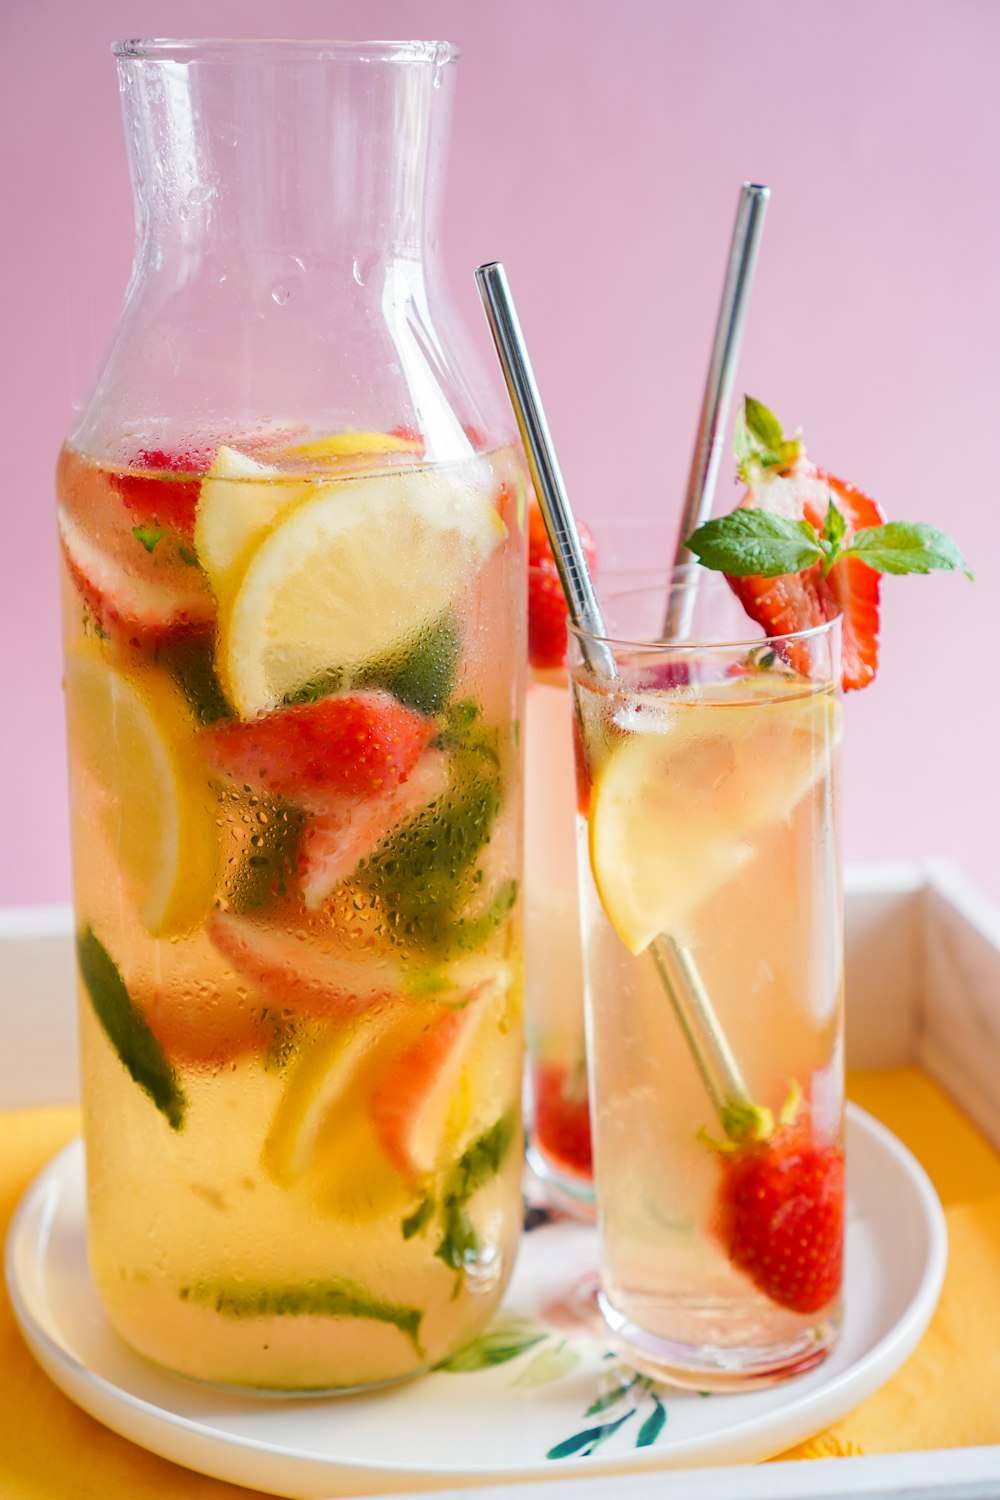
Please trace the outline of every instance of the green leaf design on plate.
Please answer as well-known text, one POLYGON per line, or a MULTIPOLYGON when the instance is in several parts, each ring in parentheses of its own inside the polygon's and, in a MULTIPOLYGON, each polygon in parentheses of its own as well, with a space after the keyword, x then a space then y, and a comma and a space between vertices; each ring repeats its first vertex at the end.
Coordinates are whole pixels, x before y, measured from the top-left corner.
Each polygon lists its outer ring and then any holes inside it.
POLYGON ((114 961, 90 927, 78 934, 76 947, 79 971, 97 1019, 126 1070, 162 1113, 173 1130, 181 1130, 187 1100, 175 1072, 137 1005, 133 1001, 114 961))
POLYGON ((636 1414, 634 1407, 615 1421, 586 1429, 555 1445, 546 1452, 546 1459, 557 1460, 579 1454, 586 1457, 594 1452, 596 1448, 605 1442, 629 1420, 636 1414))
POLYGON ((498 1366, 517 1358, 549 1337, 548 1331, 535 1324, 518 1320, 499 1323, 489 1329, 451 1356, 434 1367, 438 1371, 454 1373, 468 1373, 498 1366))
POLYGON ((636 1447, 640 1448, 653 1445, 657 1440, 666 1424, 667 1414, 664 1406, 657 1396, 652 1394, 654 1409, 643 1422, 636 1437, 636 1447))
POLYGON ((617 1404, 633 1391, 643 1378, 634 1372, 621 1369, 609 1373, 608 1378, 613 1380, 614 1384, 598 1396, 587 1409, 584 1415, 588 1417, 599 1415, 617 1404))
POLYGON ((423 1353, 419 1340, 419 1333, 423 1312, 419 1309, 385 1301, 349 1281, 338 1281, 283 1285, 220 1283, 203 1282, 180 1288, 181 1300, 195 1302, 212 1308, 223 1316, 239 1318, 320 1316, 334 1318, 365 1319, 394 1325, 410 1342, 418 1355, 423 1353))
POLYGON ((531 1388, 555 1382, 571 1372, 579 1364, 580 1352, 564 1339, 539 1350, 511 1383, 516 1387, 531 1388))

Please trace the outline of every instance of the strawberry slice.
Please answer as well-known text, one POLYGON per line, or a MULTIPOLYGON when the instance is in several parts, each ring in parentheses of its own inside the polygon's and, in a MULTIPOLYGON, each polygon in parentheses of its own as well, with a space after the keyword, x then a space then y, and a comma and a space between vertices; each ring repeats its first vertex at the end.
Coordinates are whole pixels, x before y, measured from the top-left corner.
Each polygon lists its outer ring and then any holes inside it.
POLYGON ((446 1145, 446 1128, 467 1064, 491 1027, 497 1028, 496 1012, 482 993, 475 993, 462 1007, 444 1011, 431 1021, 419 1039, 398 1055, 382 1074, 371 1096, 371 1119, 376 1136, 389 1162, 411 1182, 438 1168, 446 1145))
POLYGON ((543 1156, 571 1174, 589 1180, 592 1174, 592 1144, 589 1105, 585 1078, 580 1067, 568 1068, 563 1063, 542 1063, 535 1068, 533 1089, 534 1111, 533 1134, 537 1145, 543 1156))
POLYGON ((431 719, 401 704, 390 693, 369 691, 333 696, 283 708, 246 723, 230 723, 205 731, 202 738, 211 767, 234 782, 292 800, 327 794, 358 801, 390 793, 405 782, 427 746, 435 727, 431 719))
MULTIPOLYGON (((530 665, 537 670, 557 669, 565 665, 567 649, 566 624, 567 606, 541 511, 533 499, 528 509, 528 633, 530 665)), ((579 527, 581 541, 591 569, 596 565, 596 548, 588 528, 580 522, 579 527)))
POLYGON ((114 484, 126 509, 139 525, 170 528, 189 540, 193 538, 196 509, 200 490, 200 478, 194 477, 207 471, 210 460, 208 455, 186 449, 171 453, 158 449, 142 449, 130 461, 130 469, 114 476, 114 484))
POLYGON ((351 874, 365 857, 381 844, 393 829, 443 794, 448 783, 448 756, 443 752, 427 748, 405 781, 360 804, 352 799, 331 797, 324 803, 312 801, 313 814, 304 830, 298 852, 298 868, 301 888, 306 907, 316 911, 326 902, 333 890, 351 874))
POLYGON ((151 646, 175 637, 208 631, 214 623, 215 603, 201 570, 148 555, 129 531, 115 535, 111 526, 104 527, 103 546, 61 506, 57 519, 60 540, 69 575, 101 631, 116 640, 151 646))
POLYGON ((732 1262, 748 1276, 756 1288, 777 1304, 799 1314, 816 1314, 836 1296, 842 1284, 844 1231, 844 1154, 837 1145, 817 1143, 803 1126, 782 1127, 767 1142, 743 1145, 721 1159, 723 1174, 716 1231, 732 1262))
POLYGON ((217 910, 206 921, 207 936, 238 972, 251 980, 272 1004, 284 1012, 315 1018, 344 1018, 362 1010, 400 998, 403 987, 403 974, 399 965, 388 957, 362 953, 345 946, 337 947, 337 933, 317 934, 314 940, 301 941, 295 930, 217 910))
MULTIPOLYGON (((867 686, 876 675, 878 660, 880 575, 857 559, 845 558, 836 561, 824 580, 821 562, 799 573, 772 577, 726 577, 748 615, 772 637, 798 633, 842 616, 842 684, 846 692, 867 686)), ((885 518, 876 502, 854 486, 811 464, 799 439, 784 444, 788 460, 768 468, 749 461, 741 470, 749 485, 740 506, 767 509, 788 519, 808 521, 820 535, 826 523, 830 500, 834 501, 846 521, 845 546, 859 529, 881 525, 885 518)), ((810 675, 809 643, 797 643, 782 649, 782 653, 803 675, 810 675)))

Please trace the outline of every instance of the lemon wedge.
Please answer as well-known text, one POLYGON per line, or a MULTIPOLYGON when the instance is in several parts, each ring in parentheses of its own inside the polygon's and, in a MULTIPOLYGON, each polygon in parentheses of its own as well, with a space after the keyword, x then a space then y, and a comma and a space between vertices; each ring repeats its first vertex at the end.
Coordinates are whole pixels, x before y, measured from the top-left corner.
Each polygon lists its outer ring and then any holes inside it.
POLYGON ((632 954, 640 954, 659 933, 675 930, 711 892, 735 875, 752 856, 749 839, 772 821, 789 818, 802 797, 829 769, 839 725, 839 705, 830 693, 803 694, 799 691, 767 699, 743 696, 737 687, 729 700, 644 702, 642 715, 623 710, 616 717, 622 736, 609 738, 606 756, 597 768, 592 790, 589 827, 590 864, 599 896, 613 928, 632 954))
POLYGON ((504 538, 507 530, 490 497, 488 469, 467 468, 460 474, 409 470, 330 482, 292 508, 257 545, 244 570, 230 609, 221 610, 219 668, 230 700, 244 719, 276 707, 285 697, 325 671, 352 670, 415 639, 446 611, 504 538))
POLYGON ((224 444, 219 449, 211 467, 202 481, 196 514, 194 539, 197 556, 220 603, 231 602, 237 582, 254 547, 273 527, 279 516, 315 489, 309 481, 289 479, 272 467, 261 463, 224 444))
POLYGON ((70 755, 78 757, 106 794, 101 816, 126 881, 148 931, 155 937, 173 936, 191 930, 203 920, 214 895, 219 857, 217 832, 206 772, 193 743, 195 726, 181 694, 168 679, 151 674, 140 683, 113 667, 97 650, 75 648, 67 657, 65 678, 70 755))

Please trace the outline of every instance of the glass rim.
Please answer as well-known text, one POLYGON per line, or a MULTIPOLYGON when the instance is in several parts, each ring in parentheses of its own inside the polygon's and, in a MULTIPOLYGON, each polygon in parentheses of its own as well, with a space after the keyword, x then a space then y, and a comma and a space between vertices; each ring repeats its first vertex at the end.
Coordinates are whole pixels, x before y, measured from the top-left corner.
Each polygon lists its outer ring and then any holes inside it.
POLYGON ((780 635, 764 635, 718 639, 687 639, 680 641, 672 641, 662 638, 631 638, 624 636, 595 634, 577 625, 567 617, 567 633, 579 642, 593 642, 608 647, 613 651, 620 650, 683 654, 695 652, 746 650, 768 646, 779 648, 786 644, 812 641, 830 633, 840 625, 841 615, 837 614, 832 618, 803 630, 790 632, 780 635))
POLYGON ((202 38, 125 38, 112 43, 111 50, 116 59, 127 61, 230 62, 352 61, 357 62, 430 63, 441 66, 457 61, 461 55, 459 45, 445 40, 373 40, 219 37, 202 38))

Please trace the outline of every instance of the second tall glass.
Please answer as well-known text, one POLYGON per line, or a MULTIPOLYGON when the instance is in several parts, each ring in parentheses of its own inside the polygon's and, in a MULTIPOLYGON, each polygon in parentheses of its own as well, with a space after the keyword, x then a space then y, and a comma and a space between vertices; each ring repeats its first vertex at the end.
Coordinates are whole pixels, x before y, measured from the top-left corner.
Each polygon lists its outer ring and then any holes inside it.
POLYGON ((636 596, 632 627, 606 646, 614 674, 597 671, 586 635, 571 631, 570 661, 579 751, 579 843, 588 1041, 604 1314, 613 1338, 636 1365, 657 1376, 706 1390, 772 1380, 808 1368, 833 1347, 840 1321, 844 1209, 841 901, 835 783, 841 720, 838 622, 779 641, 758 640, 722 580, 702 575, 691 643, 666 647, 659 637, 667 599, 663 592, 636 596))

